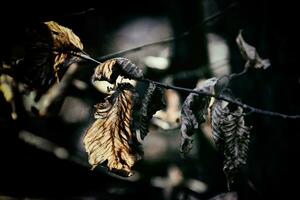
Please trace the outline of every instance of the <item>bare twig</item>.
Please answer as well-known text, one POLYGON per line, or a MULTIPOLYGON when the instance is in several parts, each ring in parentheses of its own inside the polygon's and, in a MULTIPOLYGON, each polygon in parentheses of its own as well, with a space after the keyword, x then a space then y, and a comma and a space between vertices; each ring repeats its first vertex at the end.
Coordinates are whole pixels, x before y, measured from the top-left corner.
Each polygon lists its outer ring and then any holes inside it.
POLYGON ((165 84, 155 81, 148 79, 144 79, 139 81, 146 82, 152 82, 161 87, 168 89, 172 89, 174 90, 181 91, 189 93, 194 93, 199 95, 203 95, 216 98, 216 99, 223 100, 230 103, 240 106, 245 109, 248 109, 250 112, 257 113, 265 115, 267 115, 275 117, 280 117, 286 119, 300 119, 300 115, 288 115, 276 112, 269 111, 253 107, 236 100, 229 99, 221 95, 218 95, 206 92, 196 91, 195 90, 182 87, 174 86, 165 84))
MULTIPOLYGON (((269 111, 253 107, 236 100, 229 99, 221 95, 214 94, 206 92, 196 91, 192 89, 181 87, 166 84, 148 79, 141 79, 137 81, 146 82, 150 82, 154 83, 158 86, 167 89, 171 89, 184 92, 190 93, 194 93, 199 95, 203 95, 216 98, 216 99, 223 100, 230 103, 240 106, 245 109, 248 109, 250 113, 257 113, 270 116, 276 117, 280 117, 286 119, 300 119, 300 115, 288 115, 276 112, 269 111)), ((101 62, 92 58, 87 54, 84 55, 80 54, 72 54, 74 55, 87 60, 97 63, 97 64, 101 64, 101 62)), ((248 69, 246 69, 241 72, 236 74, 232 74, 231 78, 234 77, 240 76, 246 73, 248 69)))
POLYGON ((88 8, 88 9, 76 12, 68 14, 62 17, 70 17, 84 15, 90 12, 92 12, 96 10, 93 8, 88 8))
POLYGON ((148 47, 159 45, 168 44, 168 43, 178 41, 189 36, 201 27, 221 16, 225 14, 228 10, 237 5, 237 3, 233 3, 228 6, 228 7, 221 11, 217 12, 211 16, 210 16, 205 19, 200 23, 195 26, 188 31, 182 33, 176 37, 171 37, 158 41, 142 45, 132 48, 123 50, 109 54, 99 57, 98 60, 102 61, 116 57, 123 55, 130 52, 134 52, 142 49, 148 47))

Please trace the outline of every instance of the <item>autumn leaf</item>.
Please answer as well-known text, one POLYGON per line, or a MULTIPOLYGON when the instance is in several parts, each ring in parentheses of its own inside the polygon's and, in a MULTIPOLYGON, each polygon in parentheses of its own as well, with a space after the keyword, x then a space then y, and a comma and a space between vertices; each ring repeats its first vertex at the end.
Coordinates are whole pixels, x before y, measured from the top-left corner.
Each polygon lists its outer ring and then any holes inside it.
MULTIPOLYGON (((67 58, 74 60, 71 62, 75 62, 79 60, 79 58, 75 56, 70 55, 70 52, 82 52, 83 48, 83 45, 80 40, 78 36, 70 29, 60 25, 53 21, 49 21, 51 22, 45 22, 51 32, 51 34, 53 41, 53 45, 52 47, 55 58, 54 59, 54 66, 53 64, 54 71, 58 81, 60 80, 61 76, 58 74, 60 69, 60 65, 66 62, 67 58)), ((70 59, 67 64, 70 65, 70 59)))
POLYGON ((133 107, 133 113, 132 128, 137 139, 139 141, 144 139, 148 132, 148 128, 152 117, 157 111, 165 107, 165 103, 163 97, 163 91, 153 83, 151 81, 147 86, 147 88, 143 96, 141 94, 139 100, 136 100, 133 107))
POLYGON ((118 76, 122 76, 126 78, 133 79, 139 79, 143 78, 143 73, 141 69, 130 61, 129 59, 125 58, 115 58, 110 60, 109 60, 102 63, 96 67, 92 80, 95 81, 99 80, 98 81, 102 80, 107 81, 111 83, 115 83, 118 76))
POLYGON ((43 93, 51 87, 55 83, 61 80, 62 77, 70 64, 80 61, 77 56, 72 55, 72 53, 82 52, 83 46, 78 37, 69 29, 60 25, 52 21, 51 22, 39 23, 27 28, 25 50, 25 57, 18 62, 14 67, 15 74, 18 81, 25 83, 32 89, 37 89, 39 93, 43 93))
POLYGON ((252 46, 245 42, 245 41, 242 36, 242 31, 240 31, 239 34, 236 39, 237 44, 240 50, 240 52, 243 57, 247 62, 245 66, 246 68, 250 67, 267 69, 270 65, 270 60, 268 59, 262 59, 258 54, 255 47, 252 46))
POLYGON ((83 45, 81 42, 79 37, 70 29, 66 27, 59 25, 57 22, 51 21, 47 22, 45 22, 45 23, 51 32, 51 33, 53 40, 53 49, 56 50, 66 50, 70 51, 72 50, 76 51, 81 50, 83 49, 83 45))
MULTIPOLYGON (((201 96, 197 94, 193 93, 190 93, 184 102, 181 111, 181 151, 184 153, 188 153, 192 147, 193 139, 192 140, 192 135, 199 129, 200 125, 201 124, 206 121, 209 104, 211 98, 207 96, 201 96)), ((213 89, 213 87, 216 83, 216 78, 212 78, 207 80, 202 84, 193 90, 212 93, 213 89)))
POLYGON ((133 134, 130 126, 131 122, 134 93, 134 89, 133 86, 127 83, 120 83, 117 87, 113 94, 106 97, 105 102, 96 105, 96 111, 95 116, 97 120, 92 125, 86 132, 83 142, 89 157, 89 162, 92 166, 93 169, 99 164, 105 165, 110 171, 123 176, 128 176, 132 175, 132 167, 139 158, 139 156, 132 146, 133 144, 133 134))
POLYGON ((242 166, 246 164, 249 142, 250 144, 250 128, 245 125, 244 115, 243 110, 240 106, 233 105, 229 103, 222 100, 216 100, 212 108, 212 118, 211 120, 214 140, 219 151, 224 153, 224 162, 223 170, 226 175, 228 183, 228 189, 235 182, 236 175, 242 166))

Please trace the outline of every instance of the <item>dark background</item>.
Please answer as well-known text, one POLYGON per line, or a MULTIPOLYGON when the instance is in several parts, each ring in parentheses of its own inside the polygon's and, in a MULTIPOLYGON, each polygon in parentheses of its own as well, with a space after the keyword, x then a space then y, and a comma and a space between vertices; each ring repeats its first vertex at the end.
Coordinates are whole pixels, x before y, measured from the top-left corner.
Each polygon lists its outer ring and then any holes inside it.
MULTIPOLYGON (((21 56, 25 27, 33 23, 54 20, 72 29, 81 39, 85 47, 85 51, 96 57, 119 50, 109 47, 110 37, 112 33, 128 21, 145 16, 156 18, 164 17, 169 19, 174 36, 190 29, 217 11, 221 11, 234 2, 234 6, 221 17, 194 31, 190 37, 173 44, 170 69, 152 78, 158 79, 170 74, 207 66, 207 55, 205 33, 212 32, 221 35, 226 41, 230 48, 232 72, 240 72, 243 68, 244 62, 235 43, 235 39, 239 30, 243 29, 246 40, 255 46, 263 58, 270 58, 272 65, 268 70, 262 72, 250 71, 247 75, 233 82, 234 92, 247 104, 268 110, 291 114, 300 114, 299 84, 300 78, 298 59, 298 50, 299 34, 298 27, 299 11, 295 2, 291 1, 278 2, 263 0, 228 1, 224 0, 182 1, 153 1, 148 2, 118 1, 108 1, 99 6, 89 6, 82 2, 74 8, 74 3, 70 6, 48 1, 36 3, 35 7, 24 7, 17 3, 13 5, 1 5, 1 16, 0 61, 7 61, 21 56), (73 14, 94 7, 93 11, 78 15, 73 14)), ((67 123, 59 116, 43 119, 38 119, 25 113, 21 114, 17 121, 9 120, 10 110, 1 97, 0 107, 0 195, 20 198, 89 199, 164 199, 164 189, 151 185, 151 177, 160 176, 165 177, 169 166, 175 164, 183 171, 186 177, 191 177, 205 182, 209 188, 203 193, 196 193, 183 186, 173 189, 174 194, 170 199, 179 199, 177 194, 184 193, 184 199, 208 199, 220 193, 226 192, 226 182, 222 170, 222 162, 218 159, 218 155, 206 139, 199 133, 196 156, 185 159, 181 158, 178 149, 169 152, 157 161, 141 161, 136 168, 142 177, 137 181, 128 181, 110 175, 101 169, 90 171, 85 153, 77 146, 87 124, 92 123, 92 109, 89 117, 79 123, 67 123), (72 156, 69 160, 59 159, 52 154, 30 145, 19 139, 19 133, 22 129, 49 140, 67 149, 72 156)), ((238 192, 240 199, 288 199, 297 194, 299 169, 297 165, 299 156, 298 138, 299 132, 299 120, 288 120, 255 114, 248 118, 249 124, 253 124, 248 162, 234 190, 238 192)), ((82 98, 90 106, 98 102, 97 92, 91 88, 81 92, 74 88, 69 91, 68 95, 82 98)), ((173 84, 194 88, 197 78, 179 80, 173 84)), ((88 80, 93 71, 91 67, 83 70, 78 78, 88 80)), ((152 41, 145 34, 145 42, 152 41)), ((172 140, 172 135, 167 135, 168 140, 172 140)))

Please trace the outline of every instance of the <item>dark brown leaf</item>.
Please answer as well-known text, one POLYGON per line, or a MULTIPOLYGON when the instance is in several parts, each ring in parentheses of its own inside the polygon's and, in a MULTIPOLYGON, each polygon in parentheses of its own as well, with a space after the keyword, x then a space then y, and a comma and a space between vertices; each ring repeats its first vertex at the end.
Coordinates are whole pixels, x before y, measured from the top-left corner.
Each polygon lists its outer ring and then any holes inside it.
POLYGON ((60 67, 64 67, 63 64, 66 63, 69 65, 73 63, 74 62, 78 62, 79 58, 75 56, 70 55, 70 52, 80 52, 83 50, 83 46, 78 36, 70 29, 60 25, 53 21, 49 21, 51 22, 45 22, 45 23, 51 31, 51 35, 53 40, 53 44, 52 48, 54 55, 54 64, 53 66, 56 78, 59 81, 61 77, 60 71, 60 67))
MULTIPOLYGON (((205 121, 207 117, 207 110, 209 105, 210 99, 210 97, 204 96, 198 96, 200 95, 194 93, 190 93, 184 102, 181 111, 181 134, 182 138, 181 145, 181 150, 183 153, 187 153, 192 147, 192 143, 193 141, 192 136, 199 128, 201 123, 205 122, 205 121)), ((216 82, 216 78, 212 78, 207 80, 199 87, 195 88, 196 91, 200 91, 209 92, 211 93, 216 82)))
POLYGON ((93 81, 99 80, 103 80, 107 81, 111 83, 115 83, 116 80, 119 75, 130 79, 140 79, 143 77, 143 73, 141 69, 131 62, 129 59, 125 58, 115 58, 110 60, 109 60, 102 63, 96 68, 93 77, 93 81))
POLYGON ((72 52, 80 52, 83 48, 79 38, 69 29, 60 25, 52 21, 50 22, 40 23, 28 28, 26 36, 25 55, 24 59, 17 64, 15 68, 17 80, 27 84, 30 88, 37 89, 41 93, 42 93, 49 89, 53 84, 61 79, 68 66, 75 62, 78 62, 78 57, 69 54, 72 52))
POLYGON ((239 34, 236 39, 237 44, 240 50, 240 52, 243 57, 247 62, 245 66, 246 67, 262 68, 265 69, 269 67, 270 65, 270 61, 267 59, 262 59, 258 54, 255 47, 252 46, 245 42, 245 41, 242 36, 242 31, 240 31, 239 34))
POLYGON ((237 173, 242 166, 246 164, 247 157, 248 147, 250 140, 250 128, 245 125, 243 109, 241 107, 233 105, 227 102, 220 100, 216 100, 212 108, 212 123, 213 137, 216 144, 219 150, 224 153, 224 167, 223 169, 226 175, 228 182, 228 189, 234 183, 237 173))
POLYGON ((132 109, 133 105, 134 87, 127 83, 120 83, 117 87, 114 93, 106 98, 104 103, 101 103, 96 106, 97 109, 95 115, 97 119, 87 131, 83 141, 84 141, 84 145, 89 156, 89 162, 93 168, 100 164, 106 165, 110 171, 124 176, 130 176, 132 173, 131 168, 139 158, 139 156, 132 147, 133 140, 133 136, 131 128, 132 109))
POLYGON ((149 124, 152 117, 156 112, 157 111, 165 107, 165 105, 163 97, 163 91, 153 83, 149 83, 148 87, 146 91, 146 92, 142 98, 142 101, 140 102, 135 101, 134 107, 133 110, 133 117, 132 124, 133 128, 136 138, 140 138, 142 141, 146 135, 147 135, 148 131, 149 124))

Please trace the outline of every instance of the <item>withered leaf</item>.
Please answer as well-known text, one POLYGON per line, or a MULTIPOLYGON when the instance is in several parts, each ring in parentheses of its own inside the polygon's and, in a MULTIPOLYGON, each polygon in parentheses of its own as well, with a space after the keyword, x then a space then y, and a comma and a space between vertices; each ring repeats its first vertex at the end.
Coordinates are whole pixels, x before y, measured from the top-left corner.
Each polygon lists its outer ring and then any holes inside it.
POLYGON ((28 27, 26 34, 25 55, 24 59, 19 62, 15 67, 15 73, 18 80, 27 84, 30 88, 39 90, 38 92, 42 93, 49 89, 51 85, 60 80, 64 74, 68 66, 75 62, 78 62, 79 58, 68 53, 73 52, 80 52, 83 48, 79 38, 69 29, 51 21, 49 22, 34 24, 34 26, 28 27))
POLYGON ((141 97, 142 99, 140 102, 136 101, 135 102, 133 109, 133 116, 132 125, 134 132, 135 136, 139 141, 139 139, 143 140, 146 135, 147 135, 150 121, 152 117, 156 112, 157 111, 165 107, 165 103, 163 97, 163 91, 158 87, 154 83, 150 82, 147 87, 145 94, 141 97))
POLYGON ((61 76, 61 74, 59 74, 60 69, 60 65, 64 64, 66 62, 68 66, 74 62, 76 62, 80 59, 78 57, 70 55, 70 52, 81 52, 83 49, 83 45, 80 40, 78 36, 70 29, 60 25, 53 21, 49 21, 51 22, 45 22, 51 32, 51 34, 53 41, 53 47, 52 45, 53 52, 55 56, 54 59, 54 63, 53 67, 58 81, 60 80, 61 76))
POLYGON ((83 49, 83 45, 81 42, 79 37, 70 29, 60 25, 57 22, 51 21, 47 22, 45 22, 45 23, 51 32, 51 33, 53 40, 53 49, 56 50, 63 50, 72 51, 70 50, 76 51, 81 50, 83 49))
POLYGON ((133 135, 130 126, 131 122, 134 92, 133 86, 127 83, 120 83, 117 87, 115 92, 106 98, 104 103, 101 103, 96 106, 97 109, 95 115, 97 119, 86 132, 83 142, 89 157, 89 162, 93 168, 99 164, 106 165, 110 171, 123 176, 130 176, 132 173, 131 168, 139 158, 139 155, 132 149, 133 141, 133 135))
POLYGON ((268 59, 262 59, 258 54, 255 47, 252 46, 245 42, 245 41, 242 36, 242 31, 240 30, 239 34, 236 39, 237 44, 240 50, 240 52, 243 57, 247 62, 245 66, 246 67, 250 67, 267 69, 270 65, 270 60, 268 59))
MULTIPOLYGON (((184 102, 181 111, 181 151, 184 153, 188 153, 192 147, 192 141, 193 143, 192 135, 199 129, 200 125, 201 124, 206 121, 207 117, 207 110, 209 105, 210 99, 210 97, 206 96, 201 96, 197 94, 193 93, 190 93, 184 102)), ((216 78, 212 78, 207 80, 200 86, 195 88, 196 91, 200 91, 213 93, 212 92, 213 88, 216 83, 217 79, 216 78)))
POLYGON ((141 79, 143 76, 143 72, 139 67, 132 63, 129 59, 125 58, 115 58, 110 60, 109 60, 102 63, 96 67, 93 77, 93 81, 98 80, 103 80, 107 81, 111 83, 115 83, 116 80, 119 75, 130 79, 141 79))
POLYGON ((228 183, 228 189, 235 182, 236 175, 242 166, 246 164, 248 148, 250 141, 250 128, 245 125, 243 109, 240 107, 226 102, 221 100, 216 100, 212 108, 212 123, 213 137, 219 151, 223 152, 224 156, 224 163, 223 170, 226 175, 228 183))

